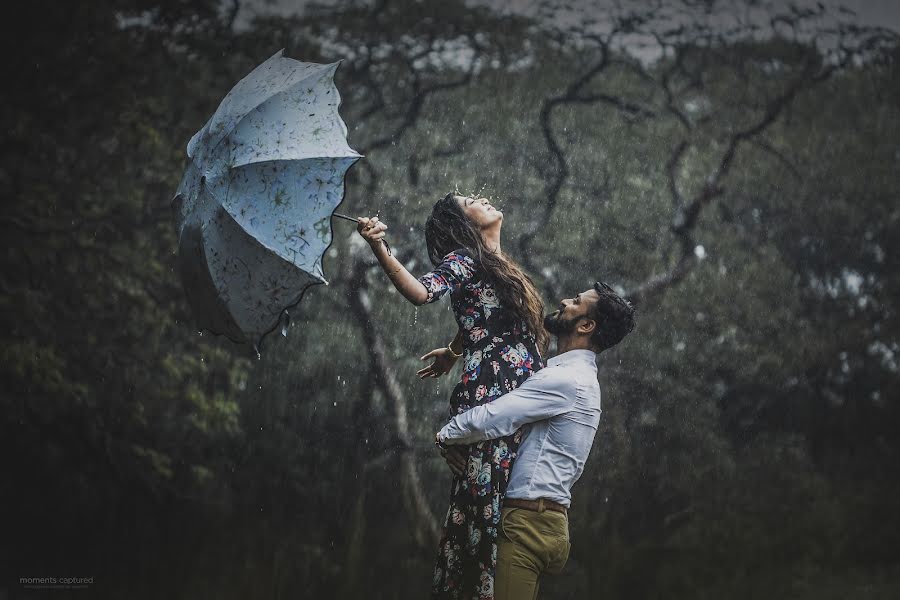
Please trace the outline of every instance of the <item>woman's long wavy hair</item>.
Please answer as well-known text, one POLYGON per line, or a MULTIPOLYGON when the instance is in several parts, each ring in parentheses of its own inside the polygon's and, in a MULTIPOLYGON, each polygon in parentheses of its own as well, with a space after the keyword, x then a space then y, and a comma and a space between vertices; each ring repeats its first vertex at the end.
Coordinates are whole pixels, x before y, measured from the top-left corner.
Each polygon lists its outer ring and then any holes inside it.
POLYGON ((461 248, 468 250, 482 267, 489 281, 494 287, 502 305, 513 310, 515 314, 527 324, 529 330, 535 335, 539 349, 543 355, 546 351, 549 336, 543 326, 543 303, 531 278, 513 261, 502 254, 493 251, 486 246, 477 227, 466 215, 455 198, 456 193, 450 193, 436 203, 425 225, 425 235, 429 258, 434 266, 439 265, 447 254, 461 248))

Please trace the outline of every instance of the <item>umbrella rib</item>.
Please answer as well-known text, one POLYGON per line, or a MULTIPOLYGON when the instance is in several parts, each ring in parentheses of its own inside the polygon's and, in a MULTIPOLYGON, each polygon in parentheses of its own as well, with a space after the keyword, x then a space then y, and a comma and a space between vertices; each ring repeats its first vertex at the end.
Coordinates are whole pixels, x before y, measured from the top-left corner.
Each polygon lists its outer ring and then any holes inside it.
POLYGON ((292 162, 321 159, 353 159, 354 161, 362 157, 356 154, 350 155, 326 155, 324 153, 313 156, 301 157, 285 157, 265 158, 264 160, 260 160, 249 162, 243 162, 230 165, 233 169, 266 163, 287 162, 292 162))
POLYGON ((323 283, 327 282, 324 278, 297 265, 290 259, 279 253, 278 249, 273 247, 260 238, 255 236, 245 228, 243 224, 239 221, 226 209, 223 213, 229 217, 246 235, 250 237, 262 248, 284 262, 292 264, 318 281, 323 283))
MULTIPOLYGON (((221 144, 228 138, 247 116, 256 111, 270 101, 283 95, 293 90, 302 83, 306 82, 314 76, 320 75, 336 63, 323 65, 323 68, 314 70, 288 87, 273 94, 267 97, 252 108, 250 108, 237 118, 230 128, 221 135, 221 137, 215 144, 210 151, 210 155, 214 154, 221 144)), ((287 60, 298 62, 293 59, 281 57, 287 60)), ((211 118, 210 123, 215 119, 215 115, 211 118)))

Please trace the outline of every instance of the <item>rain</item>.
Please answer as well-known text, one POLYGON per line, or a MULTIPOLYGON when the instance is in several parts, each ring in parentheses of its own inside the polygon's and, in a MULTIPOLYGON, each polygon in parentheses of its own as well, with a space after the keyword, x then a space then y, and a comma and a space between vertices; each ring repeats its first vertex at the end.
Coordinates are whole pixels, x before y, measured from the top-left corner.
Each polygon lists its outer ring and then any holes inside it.
POLYGON ((270 3, 259 0, 119 3, 101 0, 64 9, 29 2, 6 40, 2 176, 8 196, 0 221, 8 241, 3 270, 3 487, 0 597, 233 598, 424 598, 429 594, 453 476, 435 444, 467 358, 440 377, 419 379, 424 354, 449 345, 459 330, 449 295, 420 307, 404 300, 351 220, 372 215, 386 223, 390 253, 416 278, 432 271, 424 225, 435 203, 449 193, 486 198, 503 213, 502 251, 531 277, 547 312, 601 280, 636 307, 635 331, 597 358, 603 415, 567 514, 572 549, 562 573, 541 578, 539 598, 899 598, 900 323, 899 319, 900 15, 892 3, 641 0, 636 2, 362 1, 270 3), (232 91, 261 64, 327 66, 328 78, 279 101, 291 115, 270 132, 260 103, 240 107, 246 124, 238 133, 232 91), (325 175, 291 165, 314 140, 342 151, 325 175), (303 102, 320 95, 344 125, 331 123, 303 102), (247 237, 249 230, 269 233, 276 242, 247 237), (315 211, 300 205, 315 189, 315 211))

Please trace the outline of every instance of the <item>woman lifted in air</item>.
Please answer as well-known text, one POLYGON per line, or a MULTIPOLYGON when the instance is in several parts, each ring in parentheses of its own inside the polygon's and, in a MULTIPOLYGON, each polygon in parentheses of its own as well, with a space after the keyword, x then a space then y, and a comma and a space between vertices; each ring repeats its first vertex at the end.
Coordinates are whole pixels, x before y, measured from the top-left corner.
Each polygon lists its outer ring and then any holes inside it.
MULTIPOLYGON (((546 350, 547 335, 542 326, 544 306, 532 281, 517 264, 501 251, 500 243, 503 214, 485 198, 467 197, 450 193, 436 203, 424 229, 427 247, 434 270, 418 278, 409 273, 381 242, 388 226, 376 217, 359 219, 358 229, 397 290, 414 305, 429 304, 449 292, 459 332, 449 346, 429 352, 422 359, 435 359, 432 364, 419 371, 420 377, 438 377, 447 372, 461 355, 465 361, 461 379, 450 396, 450 417, 509 393, 543 365, 542 352, 546 350)), ((450 503, 436 560, 432 597, 483 600, 493 600, 494 579, 501 506, 520 439, 520 431, 508 437, 482 442, 465 448, 466 471, 452 479, 450 503)))

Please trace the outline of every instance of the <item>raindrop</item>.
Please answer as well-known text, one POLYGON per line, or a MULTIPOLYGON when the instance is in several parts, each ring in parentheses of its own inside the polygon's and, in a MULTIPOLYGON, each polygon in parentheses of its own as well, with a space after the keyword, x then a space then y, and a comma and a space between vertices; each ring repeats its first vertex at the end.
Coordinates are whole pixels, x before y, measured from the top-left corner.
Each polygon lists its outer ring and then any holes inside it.
POLYGON ((417 305, 414 309, 414 324, 412 325, 416 326, 417 324, 417 317, 418 309, 417 305))
POLYGON ((287 310, 284 310, 281 316, 281 336, 286 337, 290 323, 290 316, 287 310))

